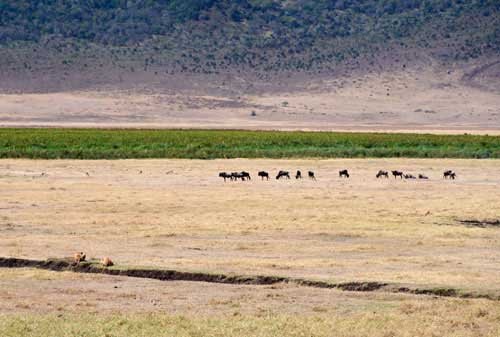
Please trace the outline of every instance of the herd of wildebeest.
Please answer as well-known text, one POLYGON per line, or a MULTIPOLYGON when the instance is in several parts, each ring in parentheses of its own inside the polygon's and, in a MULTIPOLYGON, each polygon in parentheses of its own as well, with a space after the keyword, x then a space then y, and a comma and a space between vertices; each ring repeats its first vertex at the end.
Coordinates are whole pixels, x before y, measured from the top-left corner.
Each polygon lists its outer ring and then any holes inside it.
MULTIPOLYGON (((240 172, 220 172, 219 177, 223 178, 225 182, 228 179, 232 181, 236 181, 240 178, 242 181, 251 180, 251 176, 249 172, 242 171, 240 172)), ((396 170, 391 171, 391 172, 395 179, 399 177, 401 179, 421 179, 425 180, 429 179, 427 175, 422 174, 418 174, 418 176, 408 173, 405 174, 404 172, 396 170)), ((279 180, 283 178, 286 179, 291 179, 290 172, 281 170, 276 174, 276 179, 279 180)), ((456 179, 456 173, 451 170, 446 170, 443 174, 443 179, 456 179)), ((389 178, 389 172, 384 170, 379 170, 377 174, 376 173, 376 178, 389 178)), ((265 171, 259 171, 257 175, 263 180, 269 180, 270 174, 265 171)), ((339 170, 339 177, 344 178, 349 178, 350 175, 347 169, 339 170)), ((316 181, 315 173, 312 171, 308 171, 308 178, 316 181)), ((295 176, 296 179, 302 179, 302 172, 299 170, 297 170, 295 176)))

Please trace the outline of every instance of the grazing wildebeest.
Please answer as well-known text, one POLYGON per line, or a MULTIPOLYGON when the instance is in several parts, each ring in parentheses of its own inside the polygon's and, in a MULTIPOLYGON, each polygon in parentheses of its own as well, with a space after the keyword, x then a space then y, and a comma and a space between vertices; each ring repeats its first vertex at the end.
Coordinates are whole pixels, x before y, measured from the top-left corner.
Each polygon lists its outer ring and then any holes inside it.
POLYGON ((418 177, 420 179, 430 179, 428 177, 422 174, 419 174, 418 177))
POLYGON ((416 177, 411 174, 405 174, 404 177, 406 179, 416 179, 416 177))
POLYGON ((219 174, 219 178, 220 177, 224 178, 224 181, 226 181, 226 179, 230 179, 233 180, 233 178, 231 174, 224 172, 220 172, 219 174))
POLYGON ((342 177, 349 178, 349 174, 347 169, 343 169, 345 170, 340 170, 339 173, 339 177, 342 177))
POLYGON ((313 171, 308 171, 308 177, 311 179, 316 180, 315 175, 313 171))
POLYGON ((302 175, 300 170, 297 170, 295 177, 297 179, 302 179, 302 175))
POLYGON ((244 171, 240 172, 235 172, 231 173, 232 179, 236 180, 241 179, 243 181, 248 180, 246 179, 251 180, 250 174, 247 172, 244 171))
POLYGON ((268 181, 269 180, 269 176, 268 172, 263 171, 259 171, 258 174, 259 177, 261 177, 262 181, 265 177, 268 181))
POLYGON ((456 177, 456 173, 451 170, 448 170, 443 173, 443 178, 446 179, 450 178, 451 179, 455 179, 456 177))
POLYGON ((396 178, 399 176, 402 180, 403 176, 403 172, 395 170, 393 170, 392 173, 395 178, 396 178))
MULTIPOLYGON (((249 173, 245 171, 243 171, 240 173, 242 177, 247 179, 250 180, 251 180, 251 177, 249 173)), ((243 180, 245 180, 244 178, 243 180)))
POLYGON ((387 178, 389 177, 388 172, 383 170, 379 170, 376 176, 376 178, 379 178, 383 176, 387 178))
POLYGON ((281 171, 281 169, 276 177, 277 181, 278 180, 283 177, 287 177, 285 178, 290 179, 290 176, 288 171, 281 171))
POLYGON ((242 177, 241 173, 237 172, 232 172, 231 175, 231 180, 233 180, 237 181, 238 179, 242 179, 243 181, 245 180, 243 176, 242 177))

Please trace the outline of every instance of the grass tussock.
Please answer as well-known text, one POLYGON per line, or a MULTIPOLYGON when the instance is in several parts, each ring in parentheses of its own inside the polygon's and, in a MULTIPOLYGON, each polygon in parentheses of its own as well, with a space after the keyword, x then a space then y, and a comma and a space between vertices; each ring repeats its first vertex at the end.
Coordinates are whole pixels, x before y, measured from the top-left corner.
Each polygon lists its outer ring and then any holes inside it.
POLYGON ((330 309, 310 316, 304 315, 300 316, 265 312, 250 315, 240 314, 237 307, 232 315, 202 317, 198 316, 173 316, 159 313, 118 315, 110 314, 93 314, 85 313, 76 315, 71 313, 40 315, 35 314, 23 315, 8 315, 0 316, 0 334, 5 337, 33 336, 46 337, 84 336, 88 337, 175 336, 258 336, 262 337, 281 336, 344 336, 369 337, 395 336, 498 336, 500 332, 500 308, 496 303, 489 301, 480 301, 444 300, 428 302, 420 302, 409 300, 395 307, 387 306, 343 312, 330 309))
POLYGON ((137 158, 175 158, 198 159, 233 158, 335 158, 396 157, 424 158, 500 158, 500 136, 464 135, 398 134, 368 133, 245 131, 197 130, 108 130, 86 129, 0 129, 0 158, 67 159, 114 159, 137 158))

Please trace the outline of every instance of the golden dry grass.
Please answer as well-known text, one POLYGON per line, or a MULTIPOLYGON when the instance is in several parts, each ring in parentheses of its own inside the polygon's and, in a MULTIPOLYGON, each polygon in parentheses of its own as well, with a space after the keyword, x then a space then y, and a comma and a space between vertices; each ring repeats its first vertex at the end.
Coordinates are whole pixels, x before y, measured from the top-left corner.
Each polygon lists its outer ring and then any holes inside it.
POLYGON ((495 228, 472 228, 458 224, 455 219, 470 218, 478 219, 498 218, 500 214, 500 161, 458 160, 391 160, 225 160, 203 161, 175 160, 75 161, 2 160, 0 168, 0 206, 3 210, 0 219, 0 255, 33 258, 70 256, 73 252, 83 250, 91 257, 109 256, 118 264, 168 267, 177 269, 246 274, 273 274, 342 281, 377 281, 440 285, 472 289, 497 290, 500 230, 495 228), (222 170, 232 171, 244 169, 256 174, 257 170, 315 170, 319 181, 261 181, 254 178, 253 182, 224 183, 216 174, 222 170), (377 170, 395 168, 414 173, 425 173, 431 177, 430 181, 375 180, 377 170), (455 181, 445 181, 440 176, 446 167, 456 170, 459 178, 455 181), (336 172, 347 167, 353 175, 350 180, 341 180, 336 172))

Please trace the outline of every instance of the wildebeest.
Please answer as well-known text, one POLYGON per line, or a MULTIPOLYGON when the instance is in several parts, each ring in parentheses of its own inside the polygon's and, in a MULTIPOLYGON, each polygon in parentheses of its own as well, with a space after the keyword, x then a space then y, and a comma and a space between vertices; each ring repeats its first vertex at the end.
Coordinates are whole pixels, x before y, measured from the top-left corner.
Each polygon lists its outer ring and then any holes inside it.
POLYGON ((287 177, 285 178, 290 179, 290 176, 288 171, 282 171, 280 170, 277 175, 276 178, 278 180, 283 177, 287 177))
POLYGON ((405 174, 404 177, 406 179, 416 179, 416 177, 411 174, 405 174))
POLYGON ((295 177, 297 179, 302 179, 302 175, 300 170, 297 170, 295 177))
POLYGON ((232 172, 231 175, 233 181, 233 179, 236 180, 241 179, 243 181, 248 180, 246 179, 251 180, 250 174, 247 172, 244 171, 240 172, 232 172))
POLYGON ((264 171, 259 171, 258 174, 259 177, 261 177, 262 181, 265 177, 268 181, 269 180, 269 176, 268 172, 264 171))
POLYGON ((343 169, 345 170, 340 170, 339 173, 339 177, 342 177, 349 178, 349 174, 347 169, 343 169))
POLYGON ((315 175, 313 171, 308 171, 308 177, 311 179, 316 180, 315 175))
POLYGON ((430 179, 428 177, 422 174, 419 174, 418 177, 420 179, 430 179))
POLYGON ((395 178, 396 178, 399 176, 402 180, 403 176, 403 172, 395 170, 393 170, 392 173, 395 178))
POLYGON ((451 179, 455 179, 456 177, 456 173, 451 170, 448 170, 443 173, 443 178, 446 179, 450 178, 451 179))
POLYGON ((219 177, 225 178, 224 179, 225 182, 227 180, 225 179, 229 179, 233 180, 233 179, 232 175, 226 172, 221 172, 219 173, 219 177))
POLYGON ((389 177, 388 172, 383 170, 379 170, 376 176, 376 178, 384 177, 388 178, 389 177))
MULTIPOLYGON (((249 173, 245 171, 242 171, 241 174, 243 178, 247 178, 249 180, 251 180, 251 177, 249 173)), ((244 180, 246 179, 242 179, 244 180)))

